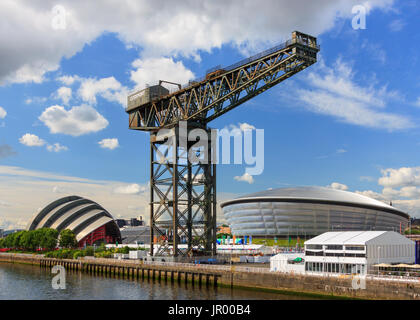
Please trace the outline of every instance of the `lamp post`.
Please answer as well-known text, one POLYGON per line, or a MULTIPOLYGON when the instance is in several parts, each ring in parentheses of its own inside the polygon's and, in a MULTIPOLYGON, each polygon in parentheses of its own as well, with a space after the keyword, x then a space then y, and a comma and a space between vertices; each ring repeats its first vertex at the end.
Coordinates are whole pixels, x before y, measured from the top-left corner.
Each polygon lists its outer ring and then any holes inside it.
POLYGON ((378 264, 378 277, 379 275, 379 262, 380 248, 382 247, 378 246, 378 256, 377 260, 378 264))

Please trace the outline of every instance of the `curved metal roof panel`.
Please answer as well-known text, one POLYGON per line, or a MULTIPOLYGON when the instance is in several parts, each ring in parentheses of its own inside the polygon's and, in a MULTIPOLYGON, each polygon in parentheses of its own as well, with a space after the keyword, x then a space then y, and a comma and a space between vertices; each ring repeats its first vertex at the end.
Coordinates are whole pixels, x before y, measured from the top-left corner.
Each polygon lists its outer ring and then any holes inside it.
POLYGON ((80 241, 81 240, 90 233, 97 229, 98 228, 106 224, 111 221, 113 221, 113 219, 107 216, 102 216, 97 220, 87 226, 79 232, 78 232, 76 237, 77 241, 80 241))
POLYGON ((385 210, 407 214, 396 208, 385 203, 363 195, 351 192, 324 187, 310 186, 305 186, 307 187, 282 188, 267 190, 250 194, 231 200, 225 202, 221 204, 222 208, 227 205, 235 204, 236 203, 249 202, 253 200, 257 201, 272 200, 284 201, 289 200, 293 201, 318 202, 328 202, 348 204, 352 204, 362 206, 381 208, 385 210))
MULTIPOLYGON (((91 232, 109 222, 113 221, 115 222, 111 214, 101 206, 95 202, 78 196, 67 196, 54 201, 49 204, 32 218, 28 225, 28 230, 33 230, 45 227, 48 227, 56 229, 60 231, 64 229, 70 229, 75 232, 77 241, 79 241, 91 232)), ((118 229, 117 225, 115 224, 116 228, 118 229)))

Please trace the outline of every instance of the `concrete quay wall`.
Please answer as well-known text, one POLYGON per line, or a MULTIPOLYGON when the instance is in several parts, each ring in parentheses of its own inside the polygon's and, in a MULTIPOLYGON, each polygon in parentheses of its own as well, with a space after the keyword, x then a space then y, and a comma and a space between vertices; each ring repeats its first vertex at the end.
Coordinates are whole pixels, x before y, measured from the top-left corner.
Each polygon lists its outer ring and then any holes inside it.
POLYGON ((260 268, 239 268, 235 266, 197 265, 178 263, 157 264, 151 263, 144 263, 140 261, 109 259, 61 259, 45 258, 41 255, 9 253, 0 253, 0 262, 21 263, 36 265, 47 268, 57 265, 62 265, 68 270, 80 271, 101 276, 115 276, 134 279, 143 279, 148 278, 160 281, 175 281, 210 286, 240 287, 256 290, 267 290, 285 293, 298 294, 336 298, 342 297, 368 299, 415 299, 420 300, 420 281, 408 283, 394 281, 366 280, 366 289, 354 289, 352 285, 353 279, 349 277, 325 277, 310 275, 289 274, 264 271, 260 268))

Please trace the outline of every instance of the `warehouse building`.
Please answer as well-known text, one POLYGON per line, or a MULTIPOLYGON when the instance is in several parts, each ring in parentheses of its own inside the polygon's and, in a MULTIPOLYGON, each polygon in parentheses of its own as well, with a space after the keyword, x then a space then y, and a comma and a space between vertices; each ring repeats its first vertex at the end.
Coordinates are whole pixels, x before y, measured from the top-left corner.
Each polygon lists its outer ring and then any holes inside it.
POLYGON ((221 204, 224 215, 231 229, 232 234, 236 236, 271 237, 294 237, 299 236, 306 239, 330 231, 394 231, 398 232, 403 231, 409 224, 409 215, 402 211, 392 206, 368 197, 355 193, 323 187, 299 187, 297 188, 283 188, 263 191, 227 201, 221 204))
POLYGON ((137 244, 141 245, 146 244, 150 244, 150 227, 148 226, 136 226, 132 227, 124 227, 120 229, 123 244, 137 244))

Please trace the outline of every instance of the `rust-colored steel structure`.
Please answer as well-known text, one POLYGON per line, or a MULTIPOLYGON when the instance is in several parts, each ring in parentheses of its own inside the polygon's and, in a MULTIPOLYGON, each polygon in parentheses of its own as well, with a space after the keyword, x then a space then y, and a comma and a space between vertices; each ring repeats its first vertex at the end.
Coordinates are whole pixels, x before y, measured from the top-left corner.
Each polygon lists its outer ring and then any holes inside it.
POLYGON ((171 93, 160 84, 140 91, 135 91, 129 95, 126 111, 129 115, 129 128, 135 130, 150 131, 150 146, 150 213, 151 235, 151 254, 158 255, 184 256, 199 255, 216 255, 216 169, 211 160, 215 155, 215 149, 210 146, 205 160, 193 163, 186 156, 191 152, 197 152, 195 141, 184 142, 190 131, 200 127, 207 132, 209 146, 211 139, 207 124, 211 121, 277 84, 285 80, 316 62, 319 48, 315 37, 295 31, 291 39, 277 46, 227 67, 218 66, 208 71, 205 77, 190 82, 171 93), (181 130, 181 123, 186 124, 186 130, 181 130), (157 251, 153 246, 158 244, 157 251))

